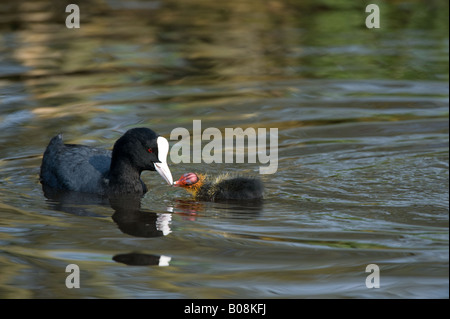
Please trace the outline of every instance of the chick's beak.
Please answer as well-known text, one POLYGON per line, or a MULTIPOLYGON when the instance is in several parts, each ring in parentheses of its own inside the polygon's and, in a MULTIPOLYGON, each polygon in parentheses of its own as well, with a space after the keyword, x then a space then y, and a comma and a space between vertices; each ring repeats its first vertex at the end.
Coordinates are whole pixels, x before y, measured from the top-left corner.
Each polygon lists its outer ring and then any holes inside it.
POLYGON ((173 186, 178 187, 182 187, 186 185, 186 178, 185 176, 181 176, 181 178, 173 183, 173 186))
POLYGON ((195 184, 198 180, 198 178, 196 174, 192 173, 187 173, 183 175, 182 175, 178 181, 175 181, 174 185, 172 186, 182 187, 186 187, 190 185, 195 184))

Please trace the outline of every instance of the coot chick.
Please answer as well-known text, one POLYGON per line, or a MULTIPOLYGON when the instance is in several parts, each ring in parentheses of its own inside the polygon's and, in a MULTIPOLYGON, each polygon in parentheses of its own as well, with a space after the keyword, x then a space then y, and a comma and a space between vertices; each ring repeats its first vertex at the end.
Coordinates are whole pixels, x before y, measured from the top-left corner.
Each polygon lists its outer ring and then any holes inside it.
POLYGON ((61 133, 52 138, 44 153, 40 174, 40 180, 43 185, 57 189, 105 195, 124 194, 145 194, 148 188, 139 177, 144 170, 156 171, 165 179, 168 184, 172 185, 173 181, 172 175, 166 162, 169 146, 167 139, 158 135, 149 128, 135 128, 129 130, 121 137, 115 143, 112 151, 83 145, 64 144, 61 133))
POLYGON ((229 174, 221 174, 214 178, 210 178, 206 174, 186 173, 179 180, 174 183, 175 186, 184 188, 193 195, 196 200, 207 201, 249 200, 259 200, 263 198, 263 185, 260 179, 252 177, 233 176, 229 174))

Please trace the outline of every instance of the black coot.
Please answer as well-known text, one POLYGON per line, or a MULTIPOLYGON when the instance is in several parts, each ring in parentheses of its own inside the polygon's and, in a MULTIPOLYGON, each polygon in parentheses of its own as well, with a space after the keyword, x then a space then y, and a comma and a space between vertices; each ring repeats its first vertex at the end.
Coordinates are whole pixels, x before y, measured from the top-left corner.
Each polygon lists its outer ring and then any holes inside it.
POLYGON ((60 134, 52 138, 44 154, 40 174, 40 181, 45 186, 57 189, 106 195, 133 193, 138 194, 144 194, 147 190, 146 186, 140 178, 141 172, 145 170, 157 171, 165 179, 168 184, 172 185, 173 181, 171 173, 166 162, 169 146, 167 139, 158 135, 153 131, 147 128, 135 128, 129 130, 121 137, 115 143, 112 151, 82 145, 64 144, 60 134))
POLYGON ((260 179, 254 177, 236 176, 228 174, 221 174, 213 178, 211 178, 205 174, 187 173, 174 183, 175 186, 184 188, 193 195, 196 200, 209 201, 225 201, 232 200, 236 201, 251 200, 259 200, 263 198, 263 192, 264 188, 260 179))

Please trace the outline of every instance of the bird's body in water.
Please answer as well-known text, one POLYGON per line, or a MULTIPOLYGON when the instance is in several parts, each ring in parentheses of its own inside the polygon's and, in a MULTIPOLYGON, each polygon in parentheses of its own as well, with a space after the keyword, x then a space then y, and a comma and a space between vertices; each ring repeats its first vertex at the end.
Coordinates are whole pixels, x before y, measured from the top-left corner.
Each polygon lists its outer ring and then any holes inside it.
POLYGON ((235 201, 254 200, 259 200, 263 198, 263 185, 260 179, 253 177, 248 177, 229 174, 227 173, 212 177, 206 174, 186 173, 179 180, 174 183, 174 186, 181 187, 185 189, 193 195, 194 199, 202 201, 227 201, 231 200, 235 201))
POLYGON ((168 141, 148 128, 135 128, 129 130, 121 137, 115 143, 112 151, 83 145, 64 144, 61 133, 52 138, 44 153, 40 173, 40 180, 44 187, 60 190, 105 195, 128 194, 144 194, 148 189, 140 178, 143 170, 157 171, 170 186, 173 182, 172 176, 167 164, 166 159, 169 148, 168 141))

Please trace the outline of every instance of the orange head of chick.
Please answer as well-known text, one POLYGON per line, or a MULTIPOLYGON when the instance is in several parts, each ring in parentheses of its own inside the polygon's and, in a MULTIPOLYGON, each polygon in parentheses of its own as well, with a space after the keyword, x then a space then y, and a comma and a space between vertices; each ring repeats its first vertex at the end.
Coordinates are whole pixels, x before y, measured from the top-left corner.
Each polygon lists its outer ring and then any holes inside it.
POLYGON ((186 173, 182 175, 178 181, 175 181, 173 185, 177 187, 183 187, 195 197, 195 196, 201 187, 203 186, 205 178, 205 175, 201 174, 190 173, 186 173))

